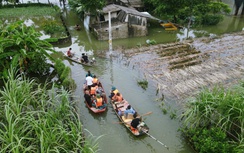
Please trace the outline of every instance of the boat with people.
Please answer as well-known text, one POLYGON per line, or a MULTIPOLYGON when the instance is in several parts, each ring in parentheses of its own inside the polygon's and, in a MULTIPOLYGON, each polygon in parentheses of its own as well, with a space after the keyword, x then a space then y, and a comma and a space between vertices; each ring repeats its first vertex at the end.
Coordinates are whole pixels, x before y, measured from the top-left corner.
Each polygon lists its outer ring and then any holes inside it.
MULTIPOLYGON (((84 101, 88 109, 92 111, 92 112, 98 114, 96 113, 101 113, 106 111, 107 109, 107 105, 108 103, 105 91, 101 82, 100 81, 96 83, 93 83, 90 87, 85 83, 84 82, 83 88, 84 96, 85 100, 84 101)), ((96 79, 96 77, 92 79, 96 79)))
POLYGON ((148 133, 149 129, 147 125, 143 120, 142 122, 142 116, 148 115, 152 113, 153 112, 149 112, 145 114, 141 115, 130 105, 128 101, 123 98, 121 99, 123 100, 118 100, 118 98, 116 98, 118 91, 115 87, 112 87, 111 94, 109 97, 110 98, 110 102, 115 113, 121 122, 117 122, 122 124, 135 136, 140 136, 145 134, 148 133), (113 92, 117 90, 117 93, 115 93, 113 92))
POLYGON ((64 54, 64 56, 70 60, 79 64, 81 64, 87 66, 94 66, 96 63, 96 61, 94 57, 90 59, 88 59, 87 55, 84 53, 83 52, 81 57, 80 58, 77 54, 71 53, 69 56, 68 53, 70 51, 66 51, 62 53, 64 54), (86 60, 82 59, 84 58, 85 55, 86 60))

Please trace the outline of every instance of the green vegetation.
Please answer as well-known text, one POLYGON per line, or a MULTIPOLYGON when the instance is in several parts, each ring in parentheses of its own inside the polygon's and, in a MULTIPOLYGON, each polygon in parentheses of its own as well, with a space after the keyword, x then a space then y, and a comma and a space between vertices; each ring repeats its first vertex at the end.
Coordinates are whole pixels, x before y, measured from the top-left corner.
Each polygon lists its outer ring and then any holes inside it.
POLYGON ((60 79, 60 81, 61 83, 58 82, 57 84, 60 84, 66 88, 66 89, 71 90, 75 89, 76 87, 76 85, 74 81, 71 76, 71 71, 70 67, 65 66, 65 65, 61 59, 57 59, 55 62, 55 63, 54 67, 60 79))
POLYGON ((22 22, 24 21, 20 21, 8 25, 1 28, 0 35, 0 72, 0 77, 7 77, 6 74, 7 69, 12 65, 20 70, 20 72, 35 73, 41 75, 45 75, 49 72, 50 64, 49 66, 46 61, 48 57, 48 59, 53 60, 51 56, 49 55, 48 51, 55 52, 52 48, 51 44, 44 40, 40 40, 39 38, 41 35, 40 33, 35 31, 34 27, 28 27, 22 22))
POLYGON ((41 6, 43 7, 37 6, 33 6, 29 7, 24 7, 6 8, 1 8, 0 11, 0 19, 8 18, 19 17, 23 17, 27 18, 37 16, 35 17, 50 16, 57 16, 58 14, 56 10, 49 6, 41 6))
MULTIPOLYGON (((30 20, 34 23, 31 23, 35 28, 38 31, 44 31, 45 33, 46 34, 51 36, 51 38, 62 38, 67 36, 65 29, 62 22, 60 18, 60 8, 57 6, 55 6, 40 4, 40 6, 37 4, 33 6, 29 6, 26 4, 20 4, 13 8, 8 7, 0 9, 0 18, 5 25, 21 20, 26 21, 30 21, 30 20)), ((49 42, 57 42, 53 39, 49 42)), ((46 40, 49 41, 50 39, 46 40)))
POLYGON ((228 13, 232 12, 228 5, 222 2, 218 2, 211 0, 180 0, 182 1, 174 0, 169 0, 165 1, 159 0, 143 0, 146 6, 149 6, 146 8, 151 8, 147 11, 152 12, 157 16, 164 18, 166 18, 171 21, 182 24, 185 23, 185 24, 206 25, 215 25, 219 23, 219 22, 223 20, 223 13, 228 13))
POLYGON ((204 153, 238 153, 238 150, 233 147, 235 146, 230 143, 228 143, 228 140, 225 132, 223 132, 220 128, 214 127, 213 128, 207 129, 208 128, 196 129, 190 129, 188 132, 188 133, 191 137, 190 141, 194 146, 195 150, 199 150, 199 152, 204 153))
POLYGON ((44 20, 41 26, 43 27, 45 33, 51 35, 51 37, 58 38, 62 37, 62 35, 66 36, 65 28, 64 28, 63 24, 59 22, 54 19, 53 20, 47 19, 45 20, 44 20), (61 36, 56 35, 59 34, 60 34, 61 32, 61 36))
POLYGON ((243 142, 244 140, 244 107, 243 103, 244 97, 244 86, 239 85, 229 89, 226 89, 218 86, 211 90, 206 89, 199 94, 194 100, 189 102, 186 110, 183 115, 184 122, 182 130, 192 143, 197 151, 202 153, 213 152, 218 152, 239 153, 243 152, 244 146, 243 142), (204 141, 204 147, 202 146, 204 141))
POLYGON ((154 40, 146 40, 146 43, 150 45, 154 45, 158 43, 154 40))
POLYGON ((197 38, 202 37, 209 37, 210 35, 208 32, 204 31, 194 31, 194 34, 197 38))
POLYGON ((148 85, 148 81, 147 80, 143 80, 141 81, 137 81, 137 84, 140 86, 145 90, 147 89, 148 85))
POLYGON ((86 153, 91 152, 96 152, 98 147, 97 145, 97 141, 92 141, 88 139, 84 140, 82 129, 83 128, 78 116, 73 105, 69 100, 70 94, 63 89, 55 89, 53 85, 50 90, 46 89, 47 84, 41 85, 34 80, 27 79, 23 76, 19 76, 15 77, 16 73, 12 70, 8 74, 8 80, 5 81, 3 90, 0 90, 0 120, 1 124, 0 133, 0 144, 1 152, 11 152, 13 153, 26 152, 82 152, 86 153))
POLYGON ((106 4, 106 0, 94 0, 90 1, 78 0, 69 0, 69 4, 71 8, 79 14, 81 14, 88 13, 88 12, 92 14, 97 14, 98 12, 98 10, 102 10, 102 9, 105 5, 106 4))

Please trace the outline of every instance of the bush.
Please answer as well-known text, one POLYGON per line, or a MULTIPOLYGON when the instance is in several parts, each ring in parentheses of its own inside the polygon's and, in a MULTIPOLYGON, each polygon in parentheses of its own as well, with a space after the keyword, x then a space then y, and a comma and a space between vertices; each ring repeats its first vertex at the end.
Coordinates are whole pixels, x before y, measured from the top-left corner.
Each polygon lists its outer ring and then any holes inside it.
POLYGON ((65 64, 63 63, 61 59, 57 59, 54 66, 56 70, 58 75, 59 75, 60 77, 63 72, 65 68, 65 64))
POLYGON ((69 78, 65 78, 62 83, 63 86, 67 89, 72 90, 70 89, 75 89, 76 87, 76 85, 73 79, 69 78))
POLYGON ((50 69, 50 63, 49 65, 46 61, 46 57, 43 54, 39 53, 35 53, 35 55, 31 58, 33 59, 29 59, 25 60, 27 61, 26 68, 27 66, 27 72, 29 73, 33 73, 37 74, 44 75, 48 74, 50 69))
POLYGON ((219 23, 221 20, 222 22, 224 18, 223 15, 218 15, 210 14, 206 14, 206 15, 202 17, 202 24, 205 25, 215 25, 219 23))
POLYGON ((71 78, 69 77, 70 75, 71 70, 70 67, 65 67, 65 68, 60 77, 61 80, 65 80, 67 78, 71 78))
POLYGON ((215 128, 205 129, 207 128, 199 129, 201 128, 190 129, 188 132, 188 133, 191 137, 190 141, 192 142, 196 150, 200 153, 236 153, 236 152, 231 144, 228 143, 225 132, 223 132, 220 128, 214 127, 215 128))
POLYGON ((48 34, 53 35, 54 33, 65 32, 65 29, 62 24, 61 24, 54 20, 46 20, 42 25, 43 28, 45 33, 48 34))

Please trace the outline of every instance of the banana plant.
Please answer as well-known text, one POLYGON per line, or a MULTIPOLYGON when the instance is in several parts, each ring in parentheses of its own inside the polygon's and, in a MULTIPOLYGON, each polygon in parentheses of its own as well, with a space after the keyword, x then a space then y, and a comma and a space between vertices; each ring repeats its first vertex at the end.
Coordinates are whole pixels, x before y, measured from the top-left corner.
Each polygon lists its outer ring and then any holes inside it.
POLYGON ((5 72, 7 68, 9 68, 11 64, 18 66, 18 67, 21 71, 32 72, 41 74, 45 73, 45 69, 49 69, 48 68, 46 61, 47 58, 53 61, 54 59, 50 56, 49 52, 56 52, 52 49, 52 45, 46 41, 39 38, 41 35, 40 33, 35 31, 34 27, 29 27, 25 25, 23 21, 19 21, 14 23, 13 23, 2 28, 0 35, 0 67, 1 67, 3 71, 1 73, 5 72), (35 60, 39 60, 39 64, 33 64, 35 60), (41 70, 40 67, 44 67, 41 70))

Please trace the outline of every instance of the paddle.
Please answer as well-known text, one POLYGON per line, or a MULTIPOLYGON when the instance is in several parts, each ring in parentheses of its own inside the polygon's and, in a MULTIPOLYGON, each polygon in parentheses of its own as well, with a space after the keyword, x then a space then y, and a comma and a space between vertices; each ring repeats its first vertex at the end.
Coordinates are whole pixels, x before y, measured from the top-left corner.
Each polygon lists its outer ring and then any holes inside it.
POLYGON ((147 132, 143 132, 146 134, 151 138, 155 140, 169 150, 169 147, 164 144, 160 141, 158 140, 154 137, 148 133, 147 132))
POLYGON ((152 114, 152 111, 149 112, 142 115, 141 116, 141 117, 144 116, 152 114))
MULTIPOLYGON (((141 117, 144 116, 152 114, 152 111, 146 113, 142 115, 141 116, 141 117)), ((124 123, 129 124, 128 122, 114 122, 114 124, 120 124, 124 123)))

